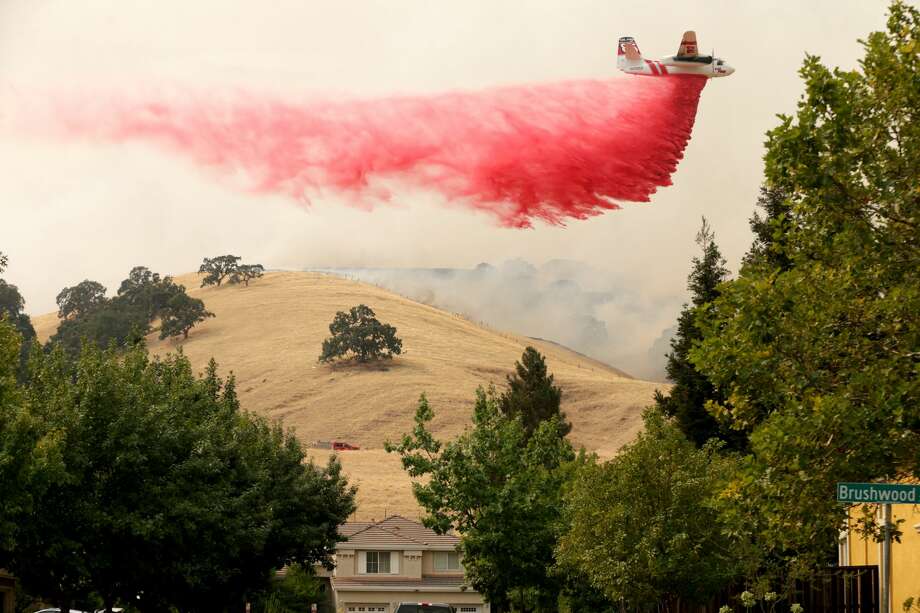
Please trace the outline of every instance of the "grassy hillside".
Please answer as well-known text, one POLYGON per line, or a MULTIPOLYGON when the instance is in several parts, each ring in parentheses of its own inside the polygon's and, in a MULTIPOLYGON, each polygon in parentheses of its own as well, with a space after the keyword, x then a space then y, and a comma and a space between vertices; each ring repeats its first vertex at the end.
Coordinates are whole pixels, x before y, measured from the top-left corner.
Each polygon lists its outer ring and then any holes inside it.
MULTIPOLYGON (((197 274, 177 278, 217 316, 194 329, 187 340, 159 341, 154 334, 148 339, 151 352, 164 353, 182 349, 199 369, 214 355, 223 373, 234 372, 243 407, 292 426, 303 441, 341 440, 361 445, 362 451, 341 453, 346 471, 362 486, 359 516, 380 518, 384 511, 417 514, 397 459, 382 452, 383 441, 396 438, 410 428, 418 395, 425 391, 437 415, 433 427, 442 438, 457 435, 469 422, 475 387, 492 383, 500 387, 528 343, 546 354, 548 366, 564 390, 563 407, 573 424, 572 440, 607 457, 637 433, 642 408, 650 403, 656 384, 634 379, 622 372, 553 343, 533 340, 484 328, 455 315, 404 298, 373 286, 315 273, 270 273, 246 287, 232 286, 200 289, 197 274), (362 303, 372 307, 380 320, 395 325, 404 344, 404 355, 380 366, 332 366, 317 364, 320 347, 335 312, 362 303)), ((54 314, 32 318, 42 341, 56 329, 54 314)), ((319 459, 327 452, 313 451, 319 459)))

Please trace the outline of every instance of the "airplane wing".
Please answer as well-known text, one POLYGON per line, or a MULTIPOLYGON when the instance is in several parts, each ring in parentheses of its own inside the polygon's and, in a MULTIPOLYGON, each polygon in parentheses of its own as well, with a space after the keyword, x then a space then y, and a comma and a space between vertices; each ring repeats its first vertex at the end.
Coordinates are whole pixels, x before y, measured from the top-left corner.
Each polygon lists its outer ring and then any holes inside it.
POLYGON ((697 56, 699 52, 697 42, 695 31, 686 31, 683 35, 677 54, 678 57, 685 56, 697 56))

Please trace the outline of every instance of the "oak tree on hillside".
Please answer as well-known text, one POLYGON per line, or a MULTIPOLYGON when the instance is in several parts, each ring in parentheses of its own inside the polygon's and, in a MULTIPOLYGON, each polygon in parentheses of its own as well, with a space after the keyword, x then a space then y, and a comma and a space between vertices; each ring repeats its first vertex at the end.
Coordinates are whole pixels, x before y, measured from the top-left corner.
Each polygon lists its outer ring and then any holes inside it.
POLYGON ((264 272, 264 267, 260 264, 241 264, 230 274, 229 283, 234 284, 242 283, 248 287, 250 279, 262 277, 264 272))
POLYGON ((198 273, 206 275, 202 281, 201 287, 205 287, 211 285, 221 286, 222 282, 229 277, 233 272, 237 270, 241 257, 232 255, 223 255, 212 258, 205 258, 199 269, 198 273))
POLYGON ((150 321, 161 315, 170 299, 179 294, 184 292, 185 288, 175 283, 170 276, 163 277, 144 266, 136 266, 131 270, 127 279, 123 280, 118 290, 116 300, 120 301, 125 305, 141 310, 150 321))
POLYGON ((179 286, 182 291, 171 298, 163 310, 161 319, 160 340, 182 334, 183 338, 188 338, 189 331, 197 324, 215 315, 211 312, 206 310, 202 300, 190 297, 184 290, 184 286, 179 286))
POLYGON ((76 319, 97 309, 106 303, 106 288, 100 283, 87 279, 72 287, 66 287, 57 295, 56 300, 58 307, 58 317, 62 319, 76 319))
POLYGON ((559 435, 564 436, 571 431, 571 424, 566 421, 565 415, 560 409, 562 389, 554 385, 554 376, 548 373, 544 357, 534 348, 529 346, 525 349, 520 362, 515 362, 515 372, 507 377, 508 389, 500 396, 500 409, 505 416, 510 418, 521 417, 526 434, 529 438, 541 423, 558 416, 559 435))
POLYGON ((402 352, 402 340, 396 336, 396 328, 391 325, 382 323, 377 319, 373 310, 367 306, 362 304, 351 308, 348 312, 338 311, 329 327, 331 336, 323 341, 320 362, 329 362, 340 358, 353 357, 359 362, 367 362, 371 360, 388 359, 402 352))

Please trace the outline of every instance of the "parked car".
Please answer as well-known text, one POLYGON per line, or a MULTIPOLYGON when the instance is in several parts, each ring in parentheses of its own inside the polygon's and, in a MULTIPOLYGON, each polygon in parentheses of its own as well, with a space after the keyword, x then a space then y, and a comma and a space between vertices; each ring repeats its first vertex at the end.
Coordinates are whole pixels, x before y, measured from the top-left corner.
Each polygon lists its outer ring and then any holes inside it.
POLYGON ((455 609, 451 605, 443 603, 434 603, 420 602, 418 603, 400 603, 397 607, 394 613, 456 613, 455 609))
POLYGON ((334 450, 357 450, 361 449, 358 446, 349 444, 349 443, 338 441, 333 441, 330 447, 334 450))

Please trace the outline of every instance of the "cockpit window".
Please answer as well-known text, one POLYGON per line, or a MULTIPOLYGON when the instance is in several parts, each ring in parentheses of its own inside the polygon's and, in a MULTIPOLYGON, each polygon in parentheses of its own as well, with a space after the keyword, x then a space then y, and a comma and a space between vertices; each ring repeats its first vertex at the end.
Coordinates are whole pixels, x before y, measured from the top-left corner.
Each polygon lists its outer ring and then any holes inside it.
POLYGON ((724 63, 724 61, 722 60, 718 60, 717 63, 718 66, 722 66, 724 63))

